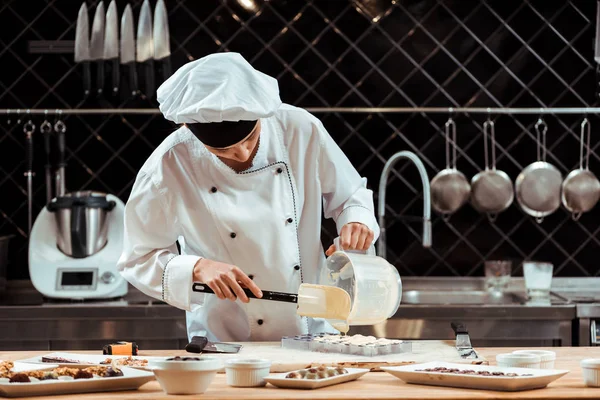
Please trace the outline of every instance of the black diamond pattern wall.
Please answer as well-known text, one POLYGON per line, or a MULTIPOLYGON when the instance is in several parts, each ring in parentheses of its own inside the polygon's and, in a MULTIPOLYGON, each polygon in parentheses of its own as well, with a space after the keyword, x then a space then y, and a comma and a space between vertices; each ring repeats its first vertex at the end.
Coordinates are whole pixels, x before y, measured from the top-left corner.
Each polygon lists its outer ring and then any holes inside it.
MULTIPOLYGON (((588 0, 557 1, 517 0, 165 0, 169 16, 172 69, 213 52, 238 51, 258 69, 279 79, 283 101, 300 107, 591 107, 597 105, 594 54, 596 2, 588 0)), ((493 222, 467 204, 449 218, 433 217, 433 248, 421 248, 421 225, 416 218, 422 214, 422 191, 419 177, 413 165, 399 162, 389 182, 387 198, 387 257, 403 275, 434 275, 481 276, 485 259, 513 259, 516 275, 524 258, 553 262, 558 276, 600 276, 596 259, 600 247, 599 206, 576 221, 562 208, 538 223, 513 204, 493 222)), ((55 108, 156 108, 155 101, 142 96, 132 99, 124 89, 116 96, 83 98, 82 71, 69 52, 40 53, 31 51, 31 41, 73 41, 80 2, 61 0, 33 1, 0 1, 0 109, 49 109, 48 120, 55 123, 55 108)), ((126 201, 138 169, 158 144, 175 128, 159 115, 112 115, 68 115, 61 118, 66 124, 67 159, 66 184, 68 190, 92 189, 114 194, 126 201)), ((317 115, 376 194, 384 162, 400 149, 414 151, 423 161, 431 178, 445 166, 444 125, 449 115, 421 113, 414 114, 325 112, 317 115)), ((0 118, 0 235, 17 234, 9 253, 9 279, 27 278, 27 203, 24 123, 31 117, 12 113, 0 118)), ((596 115, 546 115, 548 158, 565 175, 579 165, 579 126, 586 116, 592 125, 590 169, 600 175, 600 142, 595 134, 600 123, 596 115)), ((490 115, 496 124, 497 166, 514 180, 522 169, 536 159, 535 115, 490 115)), ((469 179, 484 168, 482 125, 488 116, 456 114, 458 155, 458 167, 469 179)), ((34 136, 34 216, 45 204, 43 140, 38 130, 45 116, 31 118, 38 128, 34 136)), ((332 222, 325 221, 322 238, 326 248, 336 233, 332 222)), ((130 0, 136 25, 142 1, 130 0)), ((119 19, 128 2, 118 0, 119 19)), ((86 2, 92 18, 97 2, 86 2)))

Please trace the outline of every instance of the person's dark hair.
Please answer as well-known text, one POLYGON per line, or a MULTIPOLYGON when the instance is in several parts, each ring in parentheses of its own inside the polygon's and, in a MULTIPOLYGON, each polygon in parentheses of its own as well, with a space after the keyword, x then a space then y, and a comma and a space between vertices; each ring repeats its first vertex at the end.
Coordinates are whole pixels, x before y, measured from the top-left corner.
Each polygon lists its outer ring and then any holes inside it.
POLYGON ((239 121, 235 122, 227 121, 216 123, 187 123, 186 125, 195 136, 204 144, 213 148, 225 148, 236 144, 240 142, 250 134, 256 125, 257 121, 239 121))

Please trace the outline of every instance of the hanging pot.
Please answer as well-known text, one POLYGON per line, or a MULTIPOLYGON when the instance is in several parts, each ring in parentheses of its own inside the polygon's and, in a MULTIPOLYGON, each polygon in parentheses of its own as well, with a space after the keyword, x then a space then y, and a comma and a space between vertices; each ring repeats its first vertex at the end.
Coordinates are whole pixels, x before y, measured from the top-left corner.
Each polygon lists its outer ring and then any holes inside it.
POLYGON ((582 213, 590 211, 596 204, 600 197, 600 182, 596 176, 589 169, 590 137, 590 124, 586 117, 581 125, 580 152, 580 167, 570 172, 565 179, 562 185, 562 190, 561 201, 564 207, 573 214, 573 220, 578 220, 582 213), (584 137, 587 132, 587 152, 585 158, 585 166, 584 163, 584 137))
POLYGON ((503 171, 496 169, 495 144, 495 134, 494 123, 488 119, 484 124, 484 150, 485 170, 480 172, 473 177, 471 183, 471 203, 476 210, 482 213, 486 213, 492 222, 496 219, 497 214, 507 209, 512 203, 514 199, 514 192, 512 182, 507 174, 503 171), (490 168, 488 164, 488 149, 487 142, 488 130, 490 131, 492 161, 490 168))
POLYGON ((468 181, 463 173, 457 170, 456 165, 456 125, 451 118, 445 123, 446 149, 446 168, 439 172, 432 180, 430 185, 431 195, 431 206, 438 212, 444 215, 452 214, 462 207, 468 201, 471 189, 468 181), (453 153, 452 164, 450 160, 450 131, 452 131, 453 153))
POLYGON ((561 201, 561 197, 562 175, 556 167, 546 161, 546 138, 547 126, 544 121, 540 118, 535 125, 537 142, 537 150, 538 160, 525 168, 518 176, 515 182, 515 189, 517 200, 523 211, 529 215, 535 217, 537 222, 541 223, 545 217, 553 213, 560 207, 561 201), (540 142, 540 135, 543 137, 540 142))

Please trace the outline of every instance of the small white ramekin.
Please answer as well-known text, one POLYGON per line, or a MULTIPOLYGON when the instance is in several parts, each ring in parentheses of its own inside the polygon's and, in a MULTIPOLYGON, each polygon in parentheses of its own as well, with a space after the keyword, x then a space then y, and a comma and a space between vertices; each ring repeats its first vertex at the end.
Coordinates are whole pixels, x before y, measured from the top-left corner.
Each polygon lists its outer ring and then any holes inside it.
POLYGON ((541 369, 554 369, 554 366, 556 358, 556 353, 552 351, 530 349, 532 350, 517 350, 512 353, 515 354, 532 354, 540 356, 541 361, 540 366, 541 369))
POLYGON ((228 385, 236 387, 256 387, 265 386, 266 382, 264 379, 270 372, 271 361, 266 359, 231 359, 225 361, 226 380, 228 385))
POLYGON ((505 367, 528 368, 540 368, 541 358, 539 355, 529 354, 525 354, 506 353, 502 354, 498 354, 496 358, 497 363, 499 367, 505 367))
POLYGON ((585 359, 580 362, 583 374, 583 379, 586 386, 593 387, 600 387, 600 359, 585 359))

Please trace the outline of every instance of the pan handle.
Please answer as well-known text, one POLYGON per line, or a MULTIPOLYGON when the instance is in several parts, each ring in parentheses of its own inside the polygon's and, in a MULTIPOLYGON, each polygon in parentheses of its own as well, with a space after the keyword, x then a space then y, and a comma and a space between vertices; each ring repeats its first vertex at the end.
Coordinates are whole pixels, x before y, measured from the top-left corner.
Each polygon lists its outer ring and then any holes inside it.
POLYGON ((455 321, 451 322, 451 326, 454 331, 456 335, 461 334, 468 334, 468 332, 467 328, 465 324, 461 322, 453 322, 455 321))
POLYGON ((590 142, 591 131, 590 124, 587 118, 584 118, 581 124, 581 128, 580 151, 580 169, 590 170, 589 169, 590 142), (585 165, 584 162, 584 142, 587 148, 587 152, 585 158, 585 165), (586 144, 585 137, 587 133, 587 142, 586 144))
POLYGON ((546 161, 546 134, 548 127, 541 116, 535 124, 537 143, 537 157, 539 161, 546 161), (542 140, 540 142, 540 135, 542 136, 542 140))

